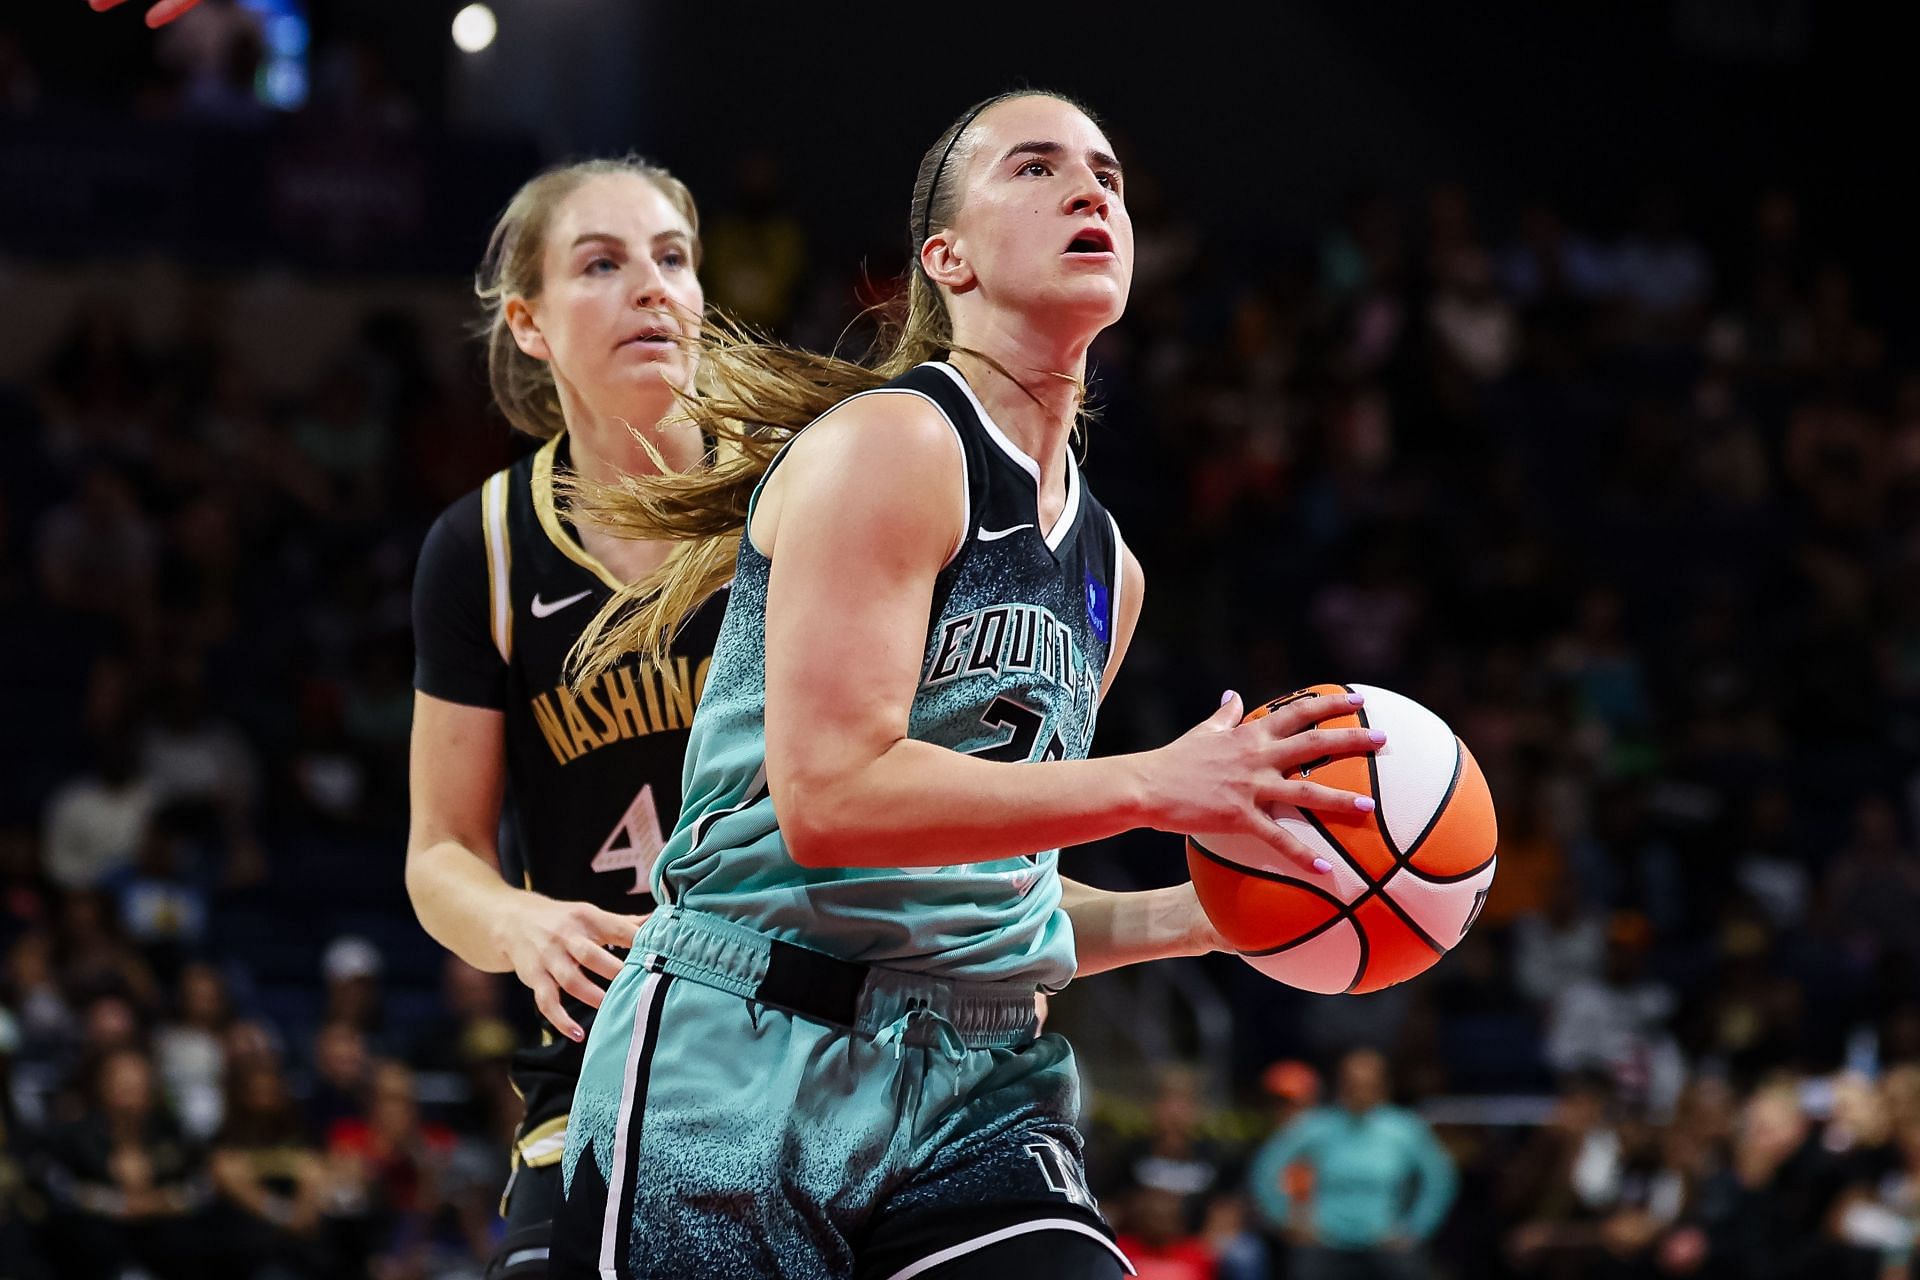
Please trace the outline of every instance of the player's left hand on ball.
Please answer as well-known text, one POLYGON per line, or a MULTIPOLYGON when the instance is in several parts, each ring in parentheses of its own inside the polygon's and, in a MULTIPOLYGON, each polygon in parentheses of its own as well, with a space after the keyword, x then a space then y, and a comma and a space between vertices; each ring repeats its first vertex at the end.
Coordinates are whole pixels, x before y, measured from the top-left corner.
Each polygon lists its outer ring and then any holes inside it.
MULTIPOLYGON (((145 14, 145 23, 150 28, 157 28, 174 20, 195 7, 200 0, 158 0, 145 14)), ((89 5, 95 12, 103 12, 123 4, 126 0, 88 0, 89 5)))

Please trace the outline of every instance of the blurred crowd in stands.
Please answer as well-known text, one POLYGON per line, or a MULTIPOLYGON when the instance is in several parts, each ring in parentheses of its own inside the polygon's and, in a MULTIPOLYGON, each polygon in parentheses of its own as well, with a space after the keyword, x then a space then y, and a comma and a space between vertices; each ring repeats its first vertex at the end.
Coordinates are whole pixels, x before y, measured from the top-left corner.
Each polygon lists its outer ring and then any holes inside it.
MULTIPOLYGON (((1224 956, 1193 963, 1235 1011, 1230 1097, 1173 1063, 1138 1093, 1089 1055, 1090 1174, 1142 1275, 1178 1280, 1448 1276, 1876 1280, 1912 1276, 1920 1181, 1920 385, 1910 320, 1866 305, 1848 245, 1816 237, 1792 190, 1762 190, 1733 227, 1711 231, 1661 188, 1609 226, 1551 200, 1493 208, 1462 187, 1356 194, 1337 226, 1253 260, 1218 242, 1139 156, 1128 181, 1140 248, 1129 316, 1098 345, 1085 468, 1148 571, 1149 603, 1096 750, 1159 744, 1201 718, 1227 686, 1259 699, 1326 678, 1393 686, 1441 712, 1477 754, 1501 809, 1501 869, 1480 923, 1456 952, 1414 983, 1363 999, 1288 993, 1224 956)), ((504 1056, 534 1026, 524 994, 444 956, 414 925, 401 888, 413 557, 434 514, 523 447, 487 409, 478 368, 407 310, 376 306, 304 393, 284 394, 236 353, 212 276, 193 320, 156 339, 112 291, 79 300, 45 357, 0 392, 0 1276, 472 1277, 490 1247, 516 1109, 504 1056)), ((778 165, 750 154, 736 190, 707 197, 709 299, 802 344, 832 346, 877 287, 857 264, 822 261, 781 198, 778 165)), ((1072 855, 1093 881, 1164 884, 1182 874, 1175 842, 1143 834, 1072 855)), ((0 37, 0 113, 33 109, 35 76, 0 37)), ((1052 1003, 1071 1030, 1074 990, 1052 1003)))

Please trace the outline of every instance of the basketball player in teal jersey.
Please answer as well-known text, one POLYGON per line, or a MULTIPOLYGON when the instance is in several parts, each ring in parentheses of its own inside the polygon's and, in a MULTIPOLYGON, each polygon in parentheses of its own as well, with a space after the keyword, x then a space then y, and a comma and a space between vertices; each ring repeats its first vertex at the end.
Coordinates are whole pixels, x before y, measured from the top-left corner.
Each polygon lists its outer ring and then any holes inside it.
POLYGON ((690 385, 697 353, 681 341, 701 325, 697 211, 686 188, 665 171, 636 161, 590 161, 541 174, 520 189, 495 230, 480 284, 490 312, 489 371, 496 401, 514 426, 546 443, 450 507, 433 526, 422 549, 413 591, 417 658, 407 885, 423 926, 441 943, 479 969, 514 972, 531 991, 545 1025, 541 1041, 514 1054, 510 1074, 526 1105, 503 1205, 507 1231, 489 1273, 496 1280, 544 1276, 562 1152, 586 1025, 620 962, 607 948, 627 946, 651 902, 645 879, 677 812, 688 731, 714 646, 724 592, 696 607, 660 664, 621 661, 576 691, 565 680, 565 657, 596 610, 626 584, 644 579, 666 559, 673 544, 619 539, 568 513, 564 479, 696 467, 707 451, 698 426, 671 415, 677 389, 690 385))
POLYGON ((566 1198, 554 1232, 556 1277, 1111 1278, 1126 1269, 1083 1182, 1072 1051, 1057 1035, 1036 1036, 1035 995, 1085 973, 1214 945, 1189 886, 1127 896, 1062 885, 1057 849, 1143 826, 1208 835, 1253 833, 1304 867, 1313 861, 1267 814, 1272 805, 1365 809, 1370 801, 1282 775, 1288 765, 1376 748, 1368 732, 1312 729, 1351 700, 1308 699, 1246 726, 1237 695, 1180 740, 1151 753, 1086 760, 1095 717, 1141 609, 1142 574, 1069 453, 1089 343, 1122 313, 1134 251, 1119 168, 1099 127, 1073 103, 1021 93, 984 102, 949 129, 921 161, 910 218, 916 258, 904 335, 878 372, 779 348, 722 343, 708 350, 695 417, 739 446, 739 458, 696 475, 634 480, 590 504, 596 518, 634 534, 702 534, 704 546, 646 607, 588 633, 592 669, 666 643, 688 603, 730 576, 733 590, 690 747, 684 809, 652 876, 661 905, 639 933, 591 1033, 565 1149, 566 1198), (802 430, 776 458, 760 425, 802 430))

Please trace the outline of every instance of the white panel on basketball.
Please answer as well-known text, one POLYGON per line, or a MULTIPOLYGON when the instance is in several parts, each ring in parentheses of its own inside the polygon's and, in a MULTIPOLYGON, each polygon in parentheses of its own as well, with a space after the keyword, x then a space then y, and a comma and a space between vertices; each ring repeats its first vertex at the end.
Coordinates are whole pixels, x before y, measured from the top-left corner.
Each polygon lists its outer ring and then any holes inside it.
POLYGON ((1273 955, 1243 957, 1248 963, 1268 976, 1295 988, 1322 994, 1340 994, 1355 980, 1361 956, 1361 944, 1357 929, 1350 920, 1341 920, 1308 941, 1273 955))
POLYGON ((1433 939, 1444 948, 1450 949, 1458 943, 1474 915, 1478 895, 1490 885, 1494 877, 1495 862, 1490 863, 1468 881, 1439 884, 1426 879, 1409 867, 1389 875, 1381 890, 1433 939))
POLYGON ((1350 687, 1366 697, 1362 711, 1370 727, 1386 731, 1387 743, 1373 755, 1378 773, 1378 798, 1385 827, 1396 848, 1404 853, 1428 825, 1451 785, 1458 760, 1458 741, 1448 726, 1428 709, 1399 694, 1377 687, 1357 684, 1350 687))
POLYGON ((1314 826, 1299 816, 1299 811, 1290 805, 1276 810, 1277 821, 1313 854, 1325 858, 1334 868, 1329 874, 1322 875, 1301 867, 1272 847, 1250 837, 1227 837, 1206 842, 1206 849, 1220 857, 1240 865, 1302 880, 1332 893, 1343 903, 1350 903, 1367 889, 1366 883, 1344 855, 1324 838, 1314 826))

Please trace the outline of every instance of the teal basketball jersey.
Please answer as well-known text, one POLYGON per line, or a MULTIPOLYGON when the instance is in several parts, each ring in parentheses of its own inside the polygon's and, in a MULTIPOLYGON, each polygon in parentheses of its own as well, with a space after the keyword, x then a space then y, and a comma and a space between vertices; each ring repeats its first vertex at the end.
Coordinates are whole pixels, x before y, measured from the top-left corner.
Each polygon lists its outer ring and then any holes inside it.
MULTIPOLYGON (((1076 969, 1071 926, 1060 906, 1057 852, 944 867, 805 868, 789 856, 767 789, 764 734, 767 559, 743 536, 730 597, 688 749, 681 816, 654 867, 655 897, 737 922, 764 934, 857 962, 969 981, 1029 981, 1052 989, 1064 985, 1076 969)), ((1039 529, 1038 466, 995 425, 957 369, 929 361, 868 395, 914 395, 933 405, 953 428, 965 457, 968 524, 963 545, 937 578, 920 679, 910 710, 909 736, 995 761, 1018 762, 1084 758, 1088 752, 1120 607, 1122 545, 1117 527, 1069 461, 1066 504, 1051 530, 1039 529)))

